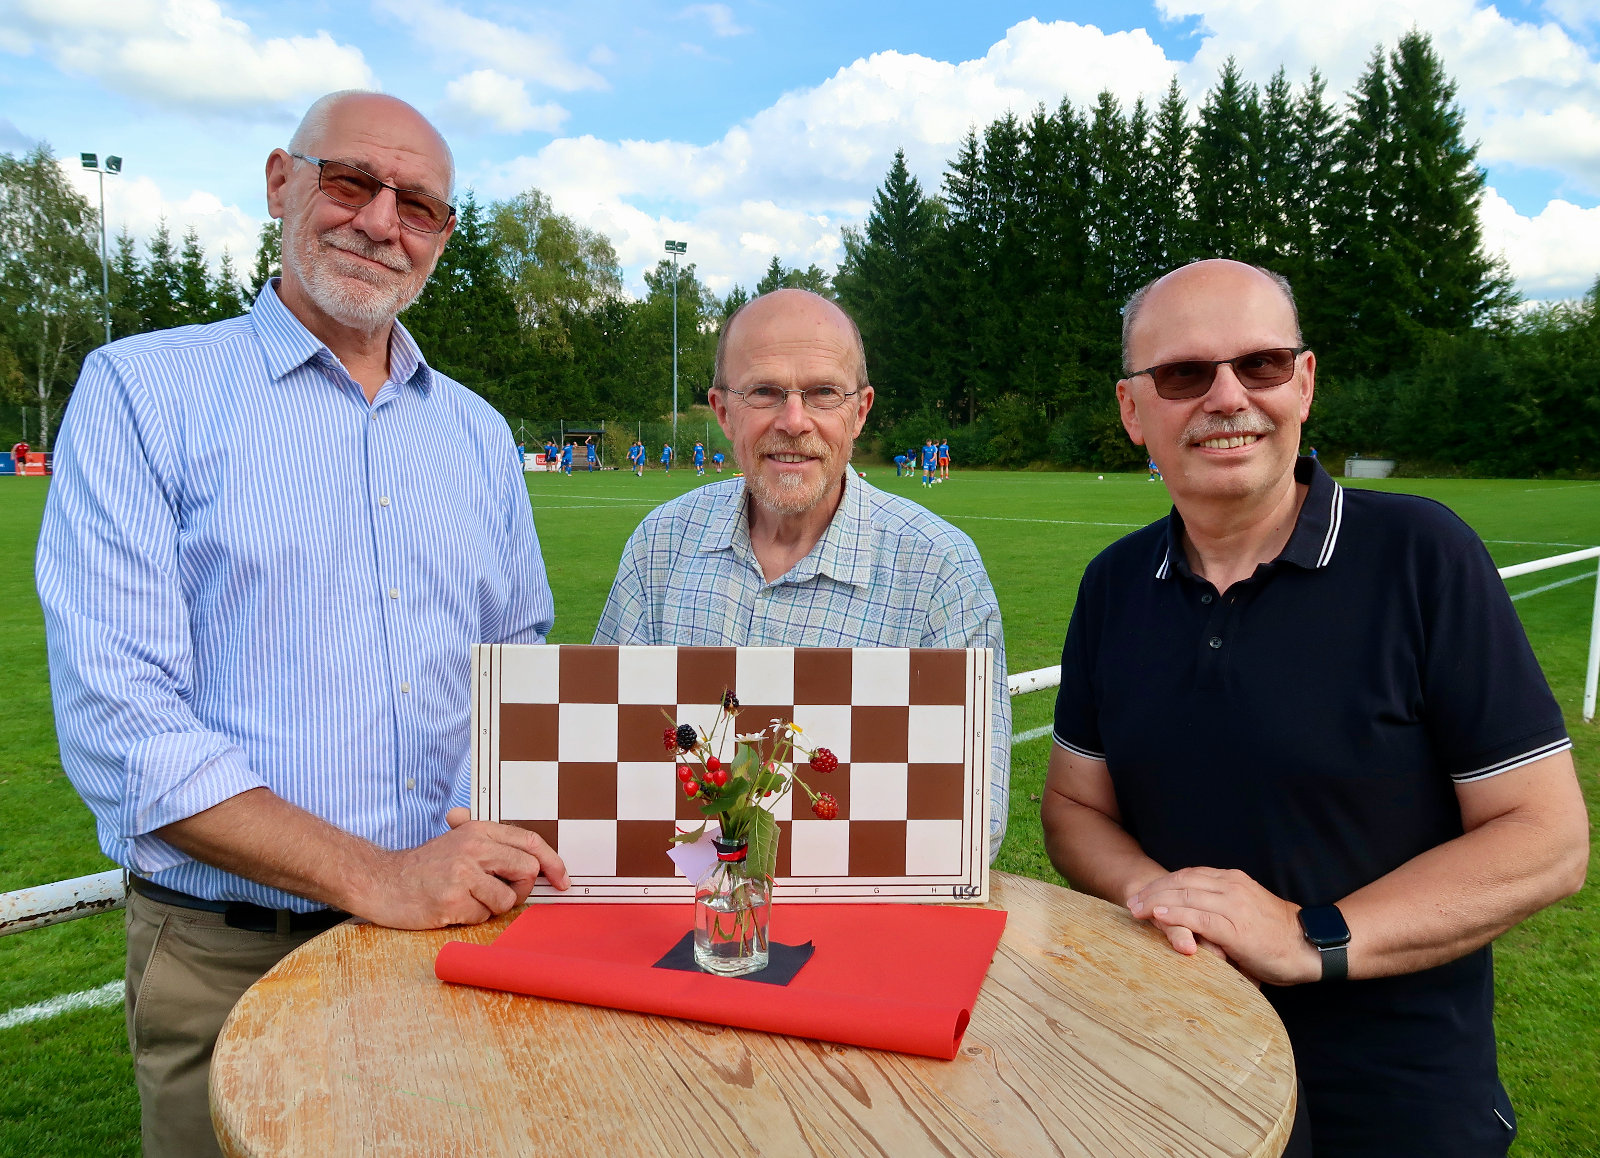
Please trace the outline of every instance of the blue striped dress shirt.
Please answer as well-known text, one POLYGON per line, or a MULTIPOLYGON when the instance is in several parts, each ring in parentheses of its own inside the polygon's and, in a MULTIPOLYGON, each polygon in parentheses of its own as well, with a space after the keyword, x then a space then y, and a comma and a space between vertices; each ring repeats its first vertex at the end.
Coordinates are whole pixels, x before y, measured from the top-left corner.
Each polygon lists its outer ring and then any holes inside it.
POLYGON ((38 551, 37 580, 46 618, 52 691, 64 769, 92 811, 105 854, 141 875, 191 895, 306 911, 313 903, 192 860, 155 831, 258 786, 387 849, 414 847, 443 832, 448 807, 468 800, 470 645, 475 642, 542 642, 552 623, 552 603, 514 443, 504 420, 462 385, 428 368, 410 334, 396 323, 390 343, 390 377, 370 404, 335 356, 282 306, 273 282, 261 292, 249 316, 125 339, 90 354, 62 423, 38 551))
POLYGON ((625 544, 615 580, 594 637, 594 643, 640 645, 991 648, 994 654, 990 764, 990 858, 998 854, 1008 818, 1011 715, 1000 609, 980 557, 970 538, 916 502, 872 487, 848 471, 843 499, 826 532, 809 554, 778 580, 766 581, 750 541, 744 480, 737 478, 700 487, 650 513, 625 544))

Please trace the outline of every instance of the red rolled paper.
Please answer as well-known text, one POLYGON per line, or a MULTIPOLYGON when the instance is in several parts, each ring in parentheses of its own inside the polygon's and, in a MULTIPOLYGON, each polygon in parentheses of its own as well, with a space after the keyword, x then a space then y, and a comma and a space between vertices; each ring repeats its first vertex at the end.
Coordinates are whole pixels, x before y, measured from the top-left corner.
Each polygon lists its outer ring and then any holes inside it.
POLYGON ((691 906, 577 904, 528 907, 492 945, 447 942, 436 959, 436 975, 444 981, 555 999, 945 1059, 954 1058, 1006 921, 1001 910, 918 905, 800 905, 774 908, 769 936, 785 944, 814 943, 814 955, 786 987, 652 966, 688 931, 691 906))

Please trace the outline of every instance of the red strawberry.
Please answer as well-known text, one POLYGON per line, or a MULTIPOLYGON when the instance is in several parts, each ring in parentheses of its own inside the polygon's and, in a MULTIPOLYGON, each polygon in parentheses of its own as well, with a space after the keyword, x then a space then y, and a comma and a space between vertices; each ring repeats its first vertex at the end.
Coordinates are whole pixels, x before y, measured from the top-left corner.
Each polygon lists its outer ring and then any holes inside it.
POLYGON ((812 811, 819 819, 828 820, 836 819, 840 813, 837 800, 831 793, 823 792, 818 794, 816 799, 812 804, 812 811))
POLYGON ((812 754, 810 761, 810 767, 815 773, 826 774, 835 771, 840 763, 837 757, 831 750, 824 747, 818 747, 812 754))

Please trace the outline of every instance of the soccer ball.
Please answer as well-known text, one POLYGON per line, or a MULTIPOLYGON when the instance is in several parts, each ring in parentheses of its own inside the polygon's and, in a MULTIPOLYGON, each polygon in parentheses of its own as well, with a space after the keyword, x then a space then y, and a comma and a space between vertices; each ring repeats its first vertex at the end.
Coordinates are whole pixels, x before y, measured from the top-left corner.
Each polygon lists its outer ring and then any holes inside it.
POLYGON ((1103 473, 1102 475, 1098 475, 1097 478, 1101 481, 1105 480, 1104 479, 1103 473))

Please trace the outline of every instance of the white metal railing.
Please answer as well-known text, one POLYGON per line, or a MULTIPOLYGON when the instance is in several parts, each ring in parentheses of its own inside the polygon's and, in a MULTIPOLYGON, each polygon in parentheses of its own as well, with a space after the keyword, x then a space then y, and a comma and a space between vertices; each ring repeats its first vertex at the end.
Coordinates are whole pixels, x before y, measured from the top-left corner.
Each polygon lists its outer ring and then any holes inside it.
MULTIPOLYGON (((126 889, 126 873, 120 869, 0 894, 0 936, 123 908, 126 889)), ((1585 724, 1593 721, 1596 711, 1597 684, 1600 680, 1600 567, 1597 567, 1594 609, 1592 616, 1582 713, 1585 724)), ((1600 546, 1498 569, 1502 580, 1594 559, 1600 560, 1600 546)), ((1060 686, 1060 665, 1009 675, 1008 691, 1014 696, 1060 686)))

